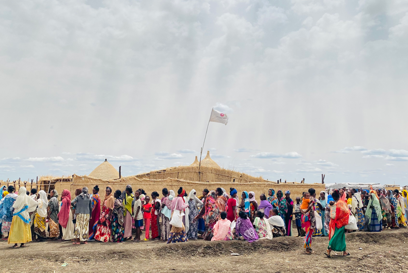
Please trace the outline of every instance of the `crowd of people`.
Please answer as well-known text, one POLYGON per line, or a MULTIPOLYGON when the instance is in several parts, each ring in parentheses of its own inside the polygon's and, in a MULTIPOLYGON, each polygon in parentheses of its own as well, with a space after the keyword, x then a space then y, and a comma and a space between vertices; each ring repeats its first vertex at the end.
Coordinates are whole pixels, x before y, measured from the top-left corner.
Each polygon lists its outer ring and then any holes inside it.
POLYGON ((111 242, 160 240, 170 243, 183 242, 200 239, 215 241, 242 240, 249 242, 281 236, 293 236, 292 230, 297 230, 297 236, 304 236, 304 247, 307 254, 313 254, 312 246, 313 236, 329 236, 329 243, 326 255, 331 258, 331 251, 341 252, 347 256, 345 233, 359 231, 379 232, 385 229, 406 227, 408 214, 407 191, 366 190, 345 188, 320 192, 318 197, 313 187, 292 201, 290 190, 284 193, 280 190, 275 193, 274 189, 269 189, 267 194, 261 194, 258 203, 254 192, 244 191, 240 194, 232 187, 228 193, 222 187, 212 191, 205 189, 199 197, 194 189, 188 193, 181 187, 176 192, 163 188, 160 194, 154 190, 149 197, 143 189, 133 190, 129 184, 124 191, 114 190, 108 185, 103 201, 99 195, 99 187, 95 186, 90 194, 87 187, 75 190, 75 197, 71 199, 71 191, 64 189, 59 200, 57 190, 51 190, 48 198, 46 191, 33 189, 29 193, 25 187, 20 187, 17 194, 14 186, 3 186, 0 190, 0 216, 1 236, 16 248, 19 243, 21 248, 30 241, 57 240, 70 240, 74 244, 86 244, 90 241, 111 242))

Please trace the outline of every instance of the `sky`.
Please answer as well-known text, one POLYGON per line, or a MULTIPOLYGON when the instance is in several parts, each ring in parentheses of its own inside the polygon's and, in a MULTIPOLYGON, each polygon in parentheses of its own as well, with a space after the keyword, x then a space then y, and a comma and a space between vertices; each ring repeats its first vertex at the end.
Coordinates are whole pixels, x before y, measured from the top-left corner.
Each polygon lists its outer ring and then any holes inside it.
POLYGON ((321 173, 326 175, 325 183, 358 182, 408 185, 408 106, 408 53, 408 0, 396 0, 159 0, 155 1, 39 0, 13 1, 0 0, 0 179, 31 179, 43 175, 87 175, 107 157, 114 167, 122 166, 123 177, 172 166, 189 165, 200 152, 212 107, 229 116, 228 125, 210 123, 204 151, 210 150, 213 159, 222 167, 273 180, 321 182, 321 173))

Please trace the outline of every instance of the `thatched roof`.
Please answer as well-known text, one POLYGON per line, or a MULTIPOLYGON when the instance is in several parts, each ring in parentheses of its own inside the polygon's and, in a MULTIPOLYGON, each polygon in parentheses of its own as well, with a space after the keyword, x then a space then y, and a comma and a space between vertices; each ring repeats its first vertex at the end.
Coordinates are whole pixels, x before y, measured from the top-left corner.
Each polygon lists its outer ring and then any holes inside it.
POLYGON ((119 177, 119 173, 105 158, 105 161, 93 170, 89 175, 90 177, 107 180, 114 179, 118 179, 119 177))
POLYGON ((216 162, 212 160, 210 156, 210 152, 208 151, 207 150, 207 154, 206 156, 201 162, 201 166, 215 168, 219 168, 220 170, 220 167, 216 162))
POLYGON ((195 160, 190 166, 198 167, 199 166, 199 162, 197 156, 195 156, 195 160))

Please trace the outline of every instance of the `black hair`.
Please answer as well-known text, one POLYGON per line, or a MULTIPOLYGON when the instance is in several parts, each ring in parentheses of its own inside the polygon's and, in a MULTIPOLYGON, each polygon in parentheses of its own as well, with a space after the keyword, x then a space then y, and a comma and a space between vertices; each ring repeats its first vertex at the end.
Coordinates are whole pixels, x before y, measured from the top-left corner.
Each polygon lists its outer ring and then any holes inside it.
POLYGON ((108 186, 107 185, 106 190, 109 189, 112 193, 112 188, 108 186))
POLYGON ((36 188, 32 188, 34 189, 31 189, 31 194, 36 194, 37 193, 37 189, 36 188))
POLYGON ((152 194, 152 199, 154 197, 158 197, 159 195, 159 193, 155 191, 153 192, 152 192, 151 196, 152 194))
POLYGON ((217 195, 222 196, 223 194, 223 190, 222 189, 218 187, 216 190, 217 194, 217 195))
POLYGON ((178 190, 178 194, 181 194, 183 190, 183 188, 181 186, 178 190))
POLYGON ((204 192, 208 194, 209 192, 209 190, 205 188, 203 191, 204 192))
POLYGON ((340 194, 338 190, 334 190, 334 192, 332 194, 332 198, 336 201, 340 198, 340 194))
POLYGON ((28 191, 26 191, 26 195, 29 195, 31 193, 28 191))
POLYGON ((163 188, 162 191, 163 195, 167 195, 169 192, 167 188, 163 188))
POLYGON ((399 193, 399 191, 400 190, 396 189, 392 192, 397 193, 399 193))
POLYGON ((277 208, 273 208, 272 210, 275 215, 279 215, 278 209, 277 208))
POLYGON ((129 184, 127 187, 126 185, 126 190, 124 191, 127 191, 131 193, 133 192, 132 188, 129 184))
POLYGON ((98 193, 99 191, 99 186, 97 184, 93 189, 97 191, 98 193))
POLYGON ((239 217, 243 219, 247 219, 247 215, 244 211, 240 211, 239 213, 239 217))
POLYGON ((315 189, 314 188, 310 188, 308 191, 310 195, 314 195, 315 193, 315 189))
POLYGON ((258 218, 263 219, 264 217, 264 213, 261 211, 257 211, 257 217, 260 217, 258 218))
POLYGON ((115 199, 116 198, 119 198, 122 194, 123 193, 119 190, 116 190, 114 194, 115 199))
POLYGON ((221 219, 225 219, 227 217, 227 213, 225 212, 221 212, 221 219))

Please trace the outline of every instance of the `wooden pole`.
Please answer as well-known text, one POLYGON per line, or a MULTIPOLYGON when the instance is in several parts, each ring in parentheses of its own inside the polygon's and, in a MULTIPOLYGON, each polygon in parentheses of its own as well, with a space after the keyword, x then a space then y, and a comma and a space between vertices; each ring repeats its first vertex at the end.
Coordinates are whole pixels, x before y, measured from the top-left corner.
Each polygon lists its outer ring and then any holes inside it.
POLYGON ((211 118, 212 110, 213 110, 212 108, 209 120, 207 126, 205 135, 203 143, 203 147, 202 145, 200 153, 199 170, 199 182, 201 182, 201 164, 202 154, 205 143, 208 130, 211 118))
POLYGON ((36 178, 36 188, 38 192, 38 175, 36 178))
POLYGON ((121 179, 121 166, 119 166, 119 179, 121 179))

